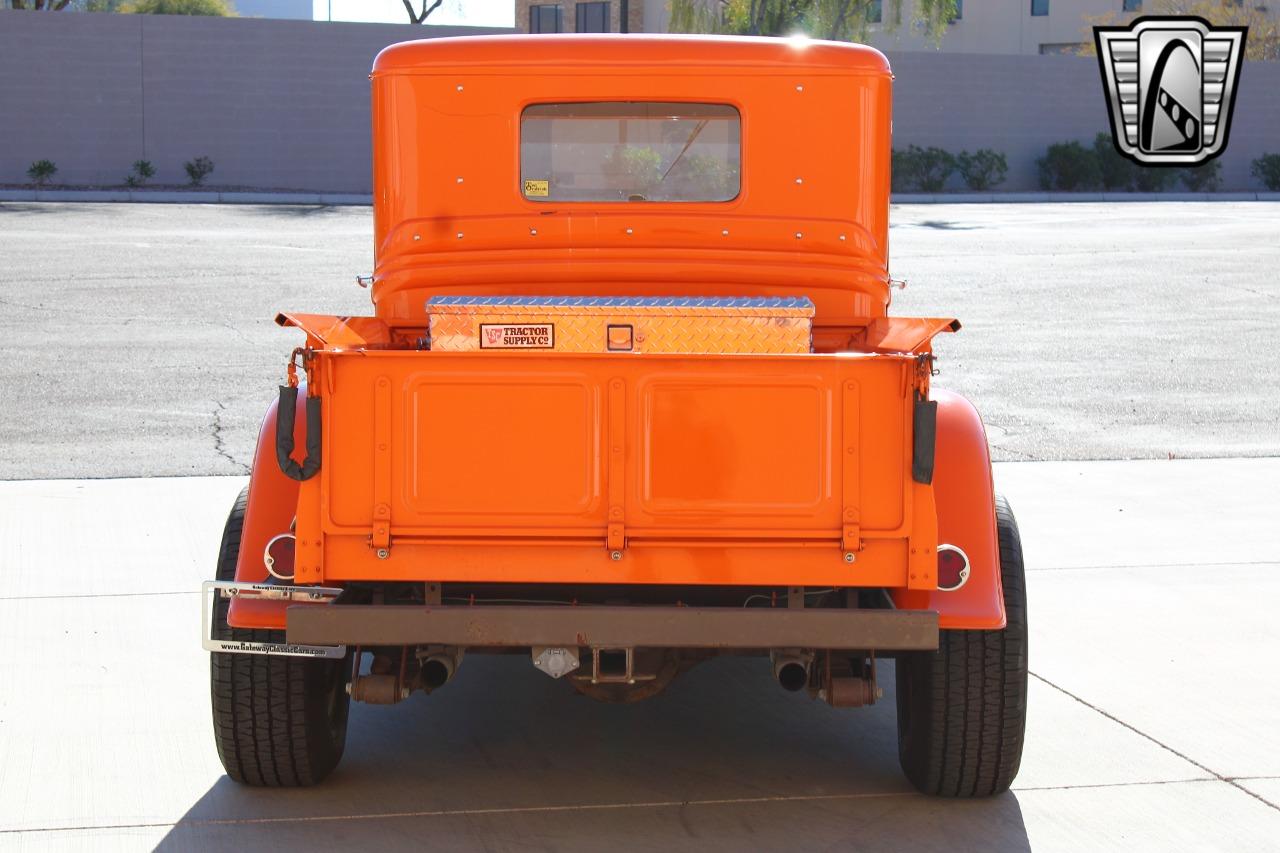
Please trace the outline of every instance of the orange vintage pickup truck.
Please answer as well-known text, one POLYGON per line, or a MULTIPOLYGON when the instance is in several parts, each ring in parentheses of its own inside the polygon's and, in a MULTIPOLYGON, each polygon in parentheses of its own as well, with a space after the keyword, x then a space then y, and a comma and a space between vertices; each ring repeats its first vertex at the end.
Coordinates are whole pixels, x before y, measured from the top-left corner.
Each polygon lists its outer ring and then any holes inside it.
POLYGON ((1026 708, 1027 632, 1021 544, 1013 515, 994 491, 983 422, 965 399, 931 388, 933 336, 960 328, 953 319, 891 317, 888 259, 892 73, 883 55, 862 45, 758 39, 540 36, 419 41, 390 46, 376 58, 372 78, 375 253, 371 317, 282 313, 276 321, 305 335, 263 425, 249 484, 227 519, 215 580, 205 584, 205 647, 210 650, 215 743, 228 775, 245 784, 287 786, 319 783, 341 760, 350 700, 387 704, 444 688, 470 654, 514 654, 584 695, 621 703, 653 696, 698 662, 718 654, 767 658, 780 687, 841 707, 868 706, 884 697, 876 676, 894 659, 901 765, 914 786, 931 794, 966 797, 1005 791, 1019 769, 1026 708))

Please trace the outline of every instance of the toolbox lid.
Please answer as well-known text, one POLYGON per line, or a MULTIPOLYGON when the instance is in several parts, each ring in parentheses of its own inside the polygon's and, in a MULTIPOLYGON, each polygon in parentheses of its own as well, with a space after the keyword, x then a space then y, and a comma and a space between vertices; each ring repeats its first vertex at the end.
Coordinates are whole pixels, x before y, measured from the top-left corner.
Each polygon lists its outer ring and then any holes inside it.
POLYGON ((681 297, 677 296, 645 297, 618 296, 610 297, 580 296, 515 296, 437 295, 428 299, 426 305, 428 312, 448 313, 452 310, 486 307, 550 309, 581 308, 595 310, 606 308, 633 309, 679 309, 687 313, 697 313, 700 309, 716 313, 791 312, 804 316, 813 316, 814 308, 812 301, 806 297, 681 297))

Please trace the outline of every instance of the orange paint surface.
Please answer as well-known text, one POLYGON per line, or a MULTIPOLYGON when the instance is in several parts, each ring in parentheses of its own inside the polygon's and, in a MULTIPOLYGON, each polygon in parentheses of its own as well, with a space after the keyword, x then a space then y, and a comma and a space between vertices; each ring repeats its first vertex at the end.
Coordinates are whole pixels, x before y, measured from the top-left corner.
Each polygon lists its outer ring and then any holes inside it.
MULTIPOLYGON (((380 53, 373 70, 375 248, 374 319, 281 315, 307 333, 309 390, 324 402, 323 463, 317 476, 298 487, 275 469, 273 413, 268 416, 254 470, 241 579, 261 578, 260 546, 297 512, 297 580, 305 584, 361 580, 889 587, 901 606, 937 609, 945 628, 1003 625, 995 563, 989 463, 981 423, 963 400, 944 398, 939 416, 938 473, 933 486, 912 481, 912 408, 916 394, 928 394, 927 356, 932 335, 959 328, 955 321, 887 317, 891 74, 884 56, 864 46, 765 39, 538 36, 435 40, 394 45, 380 53), (805 296, 814 303, 813 353, 750 355, 523 351, 444 352, 426 349, 428 297, 455 296, 805 296), (565 202, 525 198, 520 175, 520 116, 531 103, 639 102, 731 104, 741 117, 741 192, 727 202, 565 202), (974 558, 974 577, 957 593, 936 591, 936 548, 941 541, 959 544, 974 558)), ((233 625, 283 625, 283 612, 232 607, 233 625)))

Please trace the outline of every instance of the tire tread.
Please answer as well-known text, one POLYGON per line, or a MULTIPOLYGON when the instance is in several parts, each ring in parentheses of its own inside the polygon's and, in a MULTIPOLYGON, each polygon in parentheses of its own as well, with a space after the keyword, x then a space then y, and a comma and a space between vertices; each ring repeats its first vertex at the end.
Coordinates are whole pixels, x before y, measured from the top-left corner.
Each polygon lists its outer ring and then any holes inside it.
POLYGON ((1027 677, 1027 623, 1024 569, 1019 531, 1011 509, 1003 497, 997 497, 995 507, 1007 625, 1003 630, 941 630, 938 651, 898 657, 899 751, 903 770, 914 785, 924 793, 952 797, 986 797, 1007 790, 1019 770, 1025 730, 1027 677))
MULTIPOLYGON (((211 694, 214 736, 219 757, 229 777, 238 782, 255 786, 292 787, 315 785, 330 773, 341 757, 345 740, 347 698, 343 695, 336 708, 340 718, 333 732, 327 703, 333 678, 342 678, 342 667, 350 662, 216 652, 210 654, 211 694)), ((243 531, 248 491, 247 486, 235 501, 224 528, 216 574, 217 580, 234 580, 243 531)), ((283 631, 231 628, 226 623, 228 602, 217 599, 213 631, 216 638, 260 642, 283 642, 283 631)))

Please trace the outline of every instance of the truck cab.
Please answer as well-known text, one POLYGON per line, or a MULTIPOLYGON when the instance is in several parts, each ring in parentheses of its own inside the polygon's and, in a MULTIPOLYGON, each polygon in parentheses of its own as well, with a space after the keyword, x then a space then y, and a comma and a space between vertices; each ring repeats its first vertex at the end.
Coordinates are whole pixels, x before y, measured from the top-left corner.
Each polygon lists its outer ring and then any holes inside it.
POLYGON ((206 646, 211 651, 216 744, 229 776, 252 785, 313 785, 339 763, 350 700, 388 704, 447 687, 469 654, 517 654, 570 689, 613 703, 650 697, 711 655, 754 655, 767 659, 781 688, 844 708, 882 700, 877 674, 893 658, 902 768, 921 791, 948 796, 994 795, 1017 773, 1025 721, 1026 629, 1020 541, 1010 509, 994 493, 983 423, 967 400, 933 388, 932 338, 960 329, 955 319, 892 317, 888 253, 892 75, 886 57, 866 46, 815 41, 702 37, 540 36, 426 40, 395 45, 378 54, 372 73, 375 264, 368 317, 284 313, 276 321, 301 333, 276 403, 267 410, 249 484, 229 517, 215 580, 206 584, 206 646), (285 715, 273 694, 297 705, 285 715))

